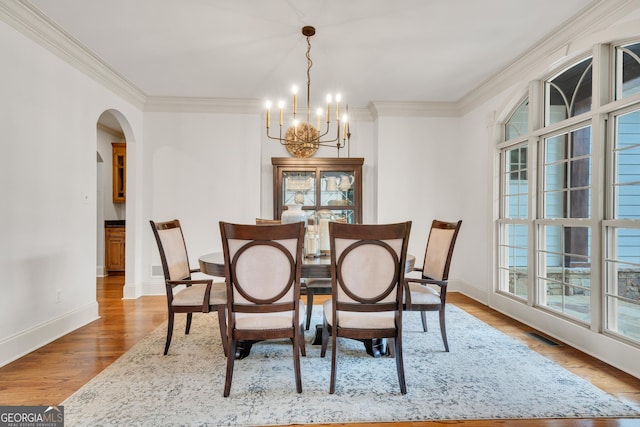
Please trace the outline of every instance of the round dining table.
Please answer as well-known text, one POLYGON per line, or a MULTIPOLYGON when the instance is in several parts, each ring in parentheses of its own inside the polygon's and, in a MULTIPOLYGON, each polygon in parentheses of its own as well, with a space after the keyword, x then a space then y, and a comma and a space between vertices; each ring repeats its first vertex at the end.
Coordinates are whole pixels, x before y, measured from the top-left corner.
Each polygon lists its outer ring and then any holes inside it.
MULTIPOLYGON (((331 268, 329 255, 313 258, 304 258, 301 270, 301 277, 304 279, 331 278, 331 268)), ((199 262, 200 270, 205 274, 218 277, 225 277, 225 265, 223 252, 214 252, 199 256, 199 262)), ((367 353, 375 357, 379 357, 386 352, 386 340, 363 340, 367 353)), ((240 359, 249 355, 253 342, 239 342, 235 357, 240 359)), ((411 271, 415 264, 415 256, 407 253, 405 268, 406 272, 411 271)), ((316 325, 316 336, 312 344, 319 344, 321 340, 322 325, 316 325)))
MULTIPOLYGON (((330 256, 323 256, 315 258, 304 258, 300 276, 305 279, 320 278, 331 278, 330 256)), ((225 266, 224 257, 222 252, 215 252, 202 255, 199 259, 199 265, 202 272, 208 275, 219 277, 225 277, 225 266)), ((415 263, 415 257, 407 253, 405 271, 411 271, 415 263)))

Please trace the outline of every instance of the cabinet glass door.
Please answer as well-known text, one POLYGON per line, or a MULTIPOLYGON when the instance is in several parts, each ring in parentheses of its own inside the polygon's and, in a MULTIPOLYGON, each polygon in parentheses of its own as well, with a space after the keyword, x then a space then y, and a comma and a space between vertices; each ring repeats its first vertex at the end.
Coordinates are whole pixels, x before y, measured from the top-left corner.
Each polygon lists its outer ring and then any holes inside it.
POLYGON ((320 187, 320 205, 332 211, 335 219, 340 220, 345 220, 349 223, 355 223, 354 211, 350 208, 354 206, 354 189, 352 188, 354 183, 354 175, 353 171, 323 171, 321 174, 320 187), (343 207, 351 207, 348 209, 343 207))
POLYGON ((316 174, 312 171, 285 171, 282 175, 282 183, 283 187, 282 192, 283 196, 282 205, 293 204, 301 204, 305 206, 316 206, 316 174))

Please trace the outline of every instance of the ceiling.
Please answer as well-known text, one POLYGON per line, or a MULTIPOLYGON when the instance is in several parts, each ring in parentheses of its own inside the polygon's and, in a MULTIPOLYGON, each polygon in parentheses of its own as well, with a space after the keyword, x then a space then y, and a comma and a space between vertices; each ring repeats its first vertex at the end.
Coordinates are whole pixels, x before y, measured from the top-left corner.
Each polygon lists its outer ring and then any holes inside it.
POLYGON ((346 103, 355 108, 365 107, 370 101, 401 101, 456 102, 540 41, 590 4, 591 0, 238 0, 29 0, 32 4, 147 96, 170 97, 269 99, 289 98, 291 84, 298 84, 305 93, 307 62, 305 56, 307 45, 300 28, 313 25, 317 34, 311 38, 311 106, 322 103, 326 93, 341 92, 346 103))

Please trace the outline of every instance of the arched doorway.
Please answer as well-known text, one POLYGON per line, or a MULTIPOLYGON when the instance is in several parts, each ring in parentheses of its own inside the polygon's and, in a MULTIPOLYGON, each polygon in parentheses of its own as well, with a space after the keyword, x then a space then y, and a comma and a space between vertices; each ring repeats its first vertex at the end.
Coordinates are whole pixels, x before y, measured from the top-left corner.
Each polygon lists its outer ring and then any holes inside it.
POLYGON ((126 136, 119 121, 109 109, 100 115, 97 124, 97 216, 97 244, 96 275, 100 277, 111 275, 125 275, 126 193, 126 136))

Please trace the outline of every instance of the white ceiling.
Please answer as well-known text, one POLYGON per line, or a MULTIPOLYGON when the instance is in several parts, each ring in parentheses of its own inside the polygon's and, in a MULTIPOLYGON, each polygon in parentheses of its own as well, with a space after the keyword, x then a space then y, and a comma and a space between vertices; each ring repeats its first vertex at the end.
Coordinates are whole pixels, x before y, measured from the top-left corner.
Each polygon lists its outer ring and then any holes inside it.
POLYGON ((306 41, 300 30, 305 24, 316 27, 316 35, 311 38, 311 88, 312 104, 321 104, 327 92, 341 92, 345 101, 355 108, 365 107, 369 101, 432 101, 455 102, 502 69, 590 4, 589 0, 212 0, 29 0, 33 5, 106 62, 147 96, 261 99, 289 97, 290 88, 295 82, 304 89, 306 82, 306 41))

